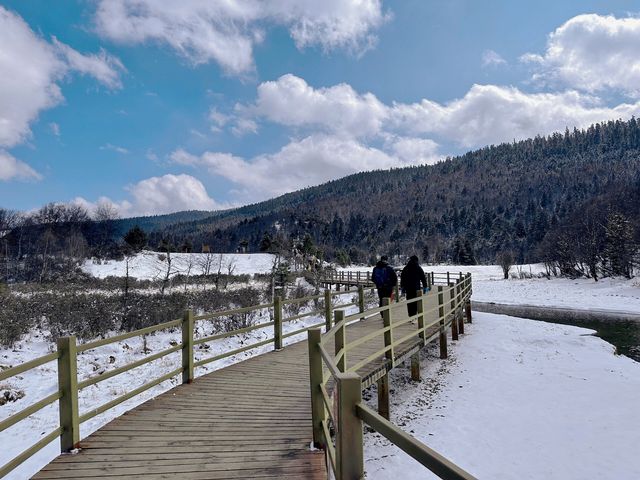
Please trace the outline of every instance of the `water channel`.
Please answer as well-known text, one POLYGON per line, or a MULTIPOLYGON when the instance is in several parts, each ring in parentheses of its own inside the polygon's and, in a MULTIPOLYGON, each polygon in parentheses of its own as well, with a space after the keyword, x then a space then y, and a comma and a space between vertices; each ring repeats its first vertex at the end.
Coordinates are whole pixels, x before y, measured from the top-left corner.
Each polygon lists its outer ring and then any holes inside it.
POLYGON ((572 319, 568 320, 558 319, 552 320, 540 320, 551 323, 555 323, 582 327, 592 329, 597 332, 597 336, 610 343, 616 347, 618 354, 626 355, 636 361, 640 362, 640 322, 635 321, 615 320, 584 320, 572 319))

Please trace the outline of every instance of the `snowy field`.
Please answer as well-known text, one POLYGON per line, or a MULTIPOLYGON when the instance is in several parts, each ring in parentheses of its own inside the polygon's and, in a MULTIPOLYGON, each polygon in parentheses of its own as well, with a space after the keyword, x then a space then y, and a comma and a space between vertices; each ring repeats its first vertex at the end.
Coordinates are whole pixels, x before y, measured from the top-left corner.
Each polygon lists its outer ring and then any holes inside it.
MULTIPOLYGON (((429 265, 421 265, 425 271, 446 272, 468 272, 472 273, 473 289, 473 301, 511 304, 560 307, 579 309, 599 310, 640 313, 640 279, 605 278, 596 282, 592 279, 538 278, 537 275, 544 272, 544 267, 539 264, 512 267, 511 275, 519 278, 519 272, 535 276, 527 279, 511 278, 504 280, 501 268, 496 265, 457 266, 429 265)), ((345 270, 369 271, 371 267, 354 267, 345 270)))
MULTIPOLYGON (((392 383, 392 421, 480 479, 632 480, 640 478, 640 458, 637 454, 640 441, 640 364, 626 357, 614 355, 611 345, 592 335, 590 330, 492 314, 474 313, 474 323, 465 327, 466 334, 450 348, 450 357, 442 362, 434 349, 422 362, 423 382, 411 383, 407 369, 393 370, 392 383)), ((397 479, 400 474, 403 480, 437 478, 419 464, 374 432, 365 435, 365 452, 367 479, 397 479)))
MULTIPOLYGON (((474 313, 475 321, 459 344, 453 344, 451 357, 444 362, 432 357, 423 361, 423 378, 431 379, 418 384, 408 383, 406 370, 393 371, 396 392, 393 421, 480 478, 569 478, 640 479, 640 461, 634 454, 639 442, 640 363, 613 354, 613 346, 593 336, 589 330, 495 315, 474 313)), ((471 271, 474 281, 474 301, 640 312, 640 287, 637 280, 606 279, 601 281, 535 278, 503 280, 499 266, 424 266, 426 271, 471 271)), ((80 396, 81 412, 112 399, 178 366, 179 352, 87 389, 80 396)), ((421 466, 373 434, 368 434, 366 450, 368 478, 383 479, 402 475, 408 478, 428 478, 421 466)), ((5 463, 57 426, 58 413, 56 403, 0 434, 0 465, 5 463)), ((54 391, 57 365, 53 362, 1 385, 3 391, 25 391, 25 398, 0 406, 0 421, 54 391)), ((141 339, 133 339, 84 353, 79 358, 79 376, 83 379, 129 363, 145 356, 141 339)), ((53 348, 45 332, 33 332, 12 349, 0 349, 0 366, 12 366, 49 352, 53 348)), ((177 378, 166 382, 82 425, 83 437, 129 409, 178 384, 177 378)), ((270 272, 273 258, 268 254, 213 255, 224 267, 233 262, 236 274, 270 272)), ((156 279, 163 267, 156 253, 142 253, 130 262, 130 275, 143 279, 156 279)), ((196 360, 264 339, 272 332, 268 329, 218 342, 207 351, 196 351, 196 360)), ((6 478, 15 479, 27 478, 59 453, 56 440, 6 478)), ((102 264, 86 263, 84 269, 96 276, 125 275, 125 261, 102 264)), ((158 333, 147 338, 152 354, 170 347, 173 342, 180 342, 180 331, 158 333)), ((197 274, 202 254, 172 254, 176 270, 197 274)), ((209 365, 196 371, 197 376, 270 349, 268 345, 209 365)), ((285 332, 320 321, 317 317, 285 325, 285 332)), ((544 269, 536 265, 521 267, 524 272, 535 274, 544 269)), ((210 335, 213 327, 203 323, 198 335, 210 335)), ((287 339, 288 343, 306 338, 304 334, 287 339)))
MULTIPOLYGON (((211 262, 211 273, 217 272, 220 264, 222 273, 227 275, 229 267, 233 268, 232 273, 236 275, 245 274, 266 273, 270 272, 273 266, 274 255, 266 253, 244 254, 219 254, 213 253, 209 254, 195 253, 171 253, 172 271, 176 273, 198 275, 203 273, 203 265, 208 257, 211 262)), ((161 278, 167 269, 167 260, 160 260, 167 255, 146 251, 132 257, 129 262, 129 275, 140 280, 151 280, 161 278)), ((105 278, 109 276, 125 277, 126 267, 126 260, 117 261, 112 260, 101 263, 95 263, 91 260, 87 260, 81 269, 85 272, 99 278, 105 278)))

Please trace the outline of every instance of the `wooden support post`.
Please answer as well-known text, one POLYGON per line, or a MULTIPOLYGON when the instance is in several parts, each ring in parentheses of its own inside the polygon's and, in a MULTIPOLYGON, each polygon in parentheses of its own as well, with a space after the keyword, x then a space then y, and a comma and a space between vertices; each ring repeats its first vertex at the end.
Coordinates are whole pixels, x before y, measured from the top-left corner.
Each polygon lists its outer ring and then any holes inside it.
POLYGON ((325 319, 326 326, 325 327, 325 331, 329 331, 332 326, 332 305, 331 290, 325 290, 324 295, 325 319))
POLYGON ((419 352, 417 352, 411 356, 411 379, 414 381, 420 381, 420 363, 419 352))
POLYGON ((450 273, 451 272, 447 271, 447 284, 450 284, 450 273))
POLYGON ((440 359, 447 359, 447 340, 445 324, 445 317, 444 294, 444 286, 438 286, 438 301, 439 307, 440 329, 439 339, 440 353, 440 359))
POLYGON ((400 302, 400 292, 398 283, 397 282, 394 288, 395 292, 395 299, 396 303, 400 302))
POLYGON ((458 322, 458 331, 460 335, 464 334, 464 318, 462 310, 463 306, 462 299, 462 286, 463 282, 460 278, 456 283, 456 293, 457 301, 456 318, 458 322))
POLYGON ((432 286, 432 275, 431 273, 427 273, 426 277, 427 285, 427 286, 430 290, 432 286))
POLYGON ((355 406, 362 401, 362 389, 361 378, 354 373, 345 373, 338 376, 337 383, 339 403, 338 408, 338 427, 336 451, 337 462, 337 480, 352 480, 364 478, 363 431, 362 420, 357 416, 355 406))
POLYGON ((361 282, 361 273, 359 270, 357 273, 357 282, 359 286, 361 282))
POLYGON ((449 284, 450 300, 450 311, 451 321, 452 341, 458 341, 458 324, 456 314, 457 316, 456 302, 455 293, 456 289, 454 284, 449 284))
POLYGON ((423 316, 424 308, 424 302, 422 289, 417 291, 417 296, 419 299, 416 304, 417 306, 417 312, 418 316, 417 321, 418 327, 419 337, 422 341, 422 344, 425 345, 426 344, 426 340, 424 326, 424 314, 423 316))
POLYGON ((392 317, 391 314, 390 299, 386 298, 383 298, 383 307, 388 307, 382 311, 383 320, 383 324, 385 328, 389 327, 387 331, 384 332, 384 345, 388 348, 384 355, 389 362, 389 368, 393 368, 395 365, 393 342, 392 317))
MULTIPOLYGON (((345 345, 346 341, 346 329, 345 325, 341 325, 343 326, 336 331, 335 340, 335 350, 336 356, 340 350, 344 350, 345 345)), ((341 372, 346 372, 346 361, 347 353, 345 350, 342 356, 338 361, 336 365, 341 372)), ((341 322, 344 318, 344 310, 335 310, 335 324, 341 322)))
POLYGON ((471 302, 469 301, 468 300, 465 306, 467 321, 468 323, 472 323, 472 319, 471 302))
POLYGON ((182 384, 191 383, 194 379, 194 318, 192 310, 186 310, 183 317, 182 328, 182 384))
MULTIPOLYGON (((364 288, 362 285, 358 285, 358 305, 359 311, 360 313, 364 313, 365 309, 364 288)), ((365 319, 364 315, 362 318, 361 316, 361 320, 365 319)))
POLYGON ((340 291, 340 283, 336 283, 336 291, 340 291))
POLYGON ((390 420, 389 381, 389 375, 387 371, 382 377, 378 379, 377 384, 378 406, 378 413, 383 417, 388 420, 390 420))
POLYGON ((311 402, 313 437, 314 448, 325 448, 325 443, 331 439, 324 439, 324 432, 322 426, 322 422, 326 420, 326 412, 322 396, 321 386, 323 381, 323 372, 322 359, 319 348, 321 337, 321 328, 308 329, 309 370, 310 374, 311 402))
POLYGON ((431 274, 431 284, 434 285, 435 285, 435 272, 432 271, 431 274))
POLYGON ((77 376, 77 357, 76 336, 62 337, 57 340, 57 347, 59 355, 58 362, 58 387, 62 395, 59 401, 59 418, 62 431, 60 438, 61 452, 67 452, 77 447, 80 440, 78 399, 77 376))
POLYGON ((283 314, 282 305, 282 301, 281 297, 277 296, 274 299, 274 350, 282 350, 282 324, 283 314))

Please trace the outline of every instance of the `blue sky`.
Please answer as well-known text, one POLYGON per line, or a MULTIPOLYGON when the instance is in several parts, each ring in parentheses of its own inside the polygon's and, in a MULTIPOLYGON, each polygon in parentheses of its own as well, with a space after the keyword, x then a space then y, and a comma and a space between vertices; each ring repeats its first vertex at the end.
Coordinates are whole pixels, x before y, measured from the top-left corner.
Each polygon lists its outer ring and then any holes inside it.
POLYGON ((514 140, 612 118, 627 118, 640 112, 640 34, 639 3, 626 1, 589 1, 489 2, 465 1, 291 0, 234 2, 131 0, 59 1, 33 0, 0 0, 0 207, 29 211, 48 202, 78 202, 92 209, 99 202, 112 203, 123 216, 160 213, 188 209, 214 209, 250 203, 362 170, 427 163, 488 144, 514 140))

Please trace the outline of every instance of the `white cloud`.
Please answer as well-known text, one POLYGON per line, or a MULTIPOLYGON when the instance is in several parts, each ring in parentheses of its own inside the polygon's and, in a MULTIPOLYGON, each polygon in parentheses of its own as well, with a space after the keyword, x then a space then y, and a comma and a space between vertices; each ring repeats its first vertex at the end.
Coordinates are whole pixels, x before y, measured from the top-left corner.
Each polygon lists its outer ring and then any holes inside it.
POLYGON ((363 51, 375 41, 372 31, 381 25, 387 18, 382 9, 381 0, 255 0, 222 1, 200 0, 165 1, 151 0, 100 0, 95 17, 97 31, 103 36, 119 42, 131 44, 153 41, 168 45, 179 54, 195 64, 215 61, 231 74, 240 74, 253 69, 253 47, 264 39, 263 29, 272 26, 283 26, 288 29, 298 48, 318 45, 327 50, 345 47, 355 51, 363 51))
POLYGON ((6 181, 14 179, 33 180, 39 180, 43 177, 28 165, 25 163, 20 161, 4 150, 0 149, 0 181, 6 181))
POLYGON ((433 160, 437 146, 431 141, 420 142, 415 139, 392 138, 389 143, 390 147, 398 156, 362 144, 354 140, 325 135, 312 135, 298 141, 292 141, 276 153, 260 155, 249 160, 228 153, 206 152, 198 157, 183 150, 176 150, 171 156, 172 161, 179 164, 205 168, 212 174, 222 176, 239 187, 238 194, 242 195, 243 202, 260 200, 363 171, 405 166, 420 163, 425 157, 425 152, 430 151, 429 159, 433 160), (420 154, 415 156, 411 155, 411 150, 420 154))
POLYGON ((640 104, 622 104, 612 107, 605 106, 598 97, 573 91, 554 93, 526 93, 514 87, 490 85, 474 85, 463 97, 444 104, 425 99, 412 104, 400 103, 384 104, 371 93, 360 94, 347 84, 315 89, 298 77, 288 74, 276 80, 259 84, 255 104, 235 107, 240 122, 252 122, 257 131, 256 120, 262 119, 293 128, 304 128, 313 133, 318 131, 348 138, 373 139, 380 138, 386 141, 389 136, 416 137, 411 142, 427 149, 424 158, 432 158, 428 143, 435 135, 440 143, 451 143, 468 149, 489 144, 522 139, 574 127, 584 127, 596 122, 619 118, 627 119, 640 113, 640 104), (423 144, 416 144, 416 140, 422 140, 423 144))
POLYGON ((349 84, 340 84, 327 88, 315 89, 307 84, 305 80, 291 74, 281 76, 275 81, 264 82, 258 86, 256 103, 252 106, 238 109, 242 115, 257 115, 283 125, 299 127, 304 126, 319 127, 337 134, 348 134, 354 136, 374 135, 380 131, 388 113, 388 108, 371 93, 359 94, 349 84))
POLYGON ((59 137, 61 133, 59 124, 55 122, 51 122, 50 124, 49 122, 49 128, 52 134, 58 137, 59 137))
POLYGON ((503 65, 507 63, 505 59, 495 51, 488 49, 483 52, 482 57, 482 67, 489 67, 503 65))
POLYGON ((385 141, 385 149, 391 152, 395 157, 399 159, 400 163, 409 164, 433 164, 442 159, 442 155, 438 153, 438 145, 434 140, 412 137, 407 137, 389 136, 385 141))
POLYGON ((414 134, 435 135, 469 148, 528 138, 540 134, 547 134, 567 128, 585 127, 595 122, 620 118, 626 119, 640 113, 640 103, 619 105, 614 107, 603 106, 598 98, 573 91, 558 93, 525 93, 516 88, 491 85, 474 85, 464 97, 443 105, 426 99, 419 103, 394 105, 391 124, 396 128, 414 134))
POLYGON ((228 204, 222 204, 217 202, 209 196, 205 187, 200 181, 192 176, 184 174, 176 175, 168 174, 163 176, 148 178, 125 188, 131 196, 131 200, 114 201, 107 197, 100 197, 95 203, 80 197, 75 198, 72 202, 83 206, 90 211, 94 211, 97 205, 101 203, 108 203, 116 209, 121 217, 156 215, 188 210, 217 210, 230 207, 228 204))
POLYGON ((98 54, 82 54, 67 45, 60 42, 54 36, 53 41, 53 45, 55 49, 64 59, 67 66, 72 71, 91 76, 107 87, 114 89, 123 87, 120 78, 120 73, 126 70, 121 61, 108 53, 102 48, 98 54))
POLYGON ((100 150, 106 150, 113 151, 122 155, 125 155, 130 153, 131 152, 127 149, 123 147, 111 144, 112 143, 108 143, 99 147, 100 150))
MULTIPOLYGON (((51 44, 34 33, 21 17, 1 6, 0 8, 0 147, 8 148, 25 142, 31 135, 30 125, 36 120, 40 112, 59 104, 63 99, 59 83, 74 70, 84 74, 89 74, 108 87, 113 88, 119 86, 118 75, 121 65, 119 61, 102 51, 99 55, 82 55, 54 38, 51 44)), ((18 170, 23 173, 17 176, 36 178, 33 174, 26 171, 22 162, 9 162, 5 152, 3 165, 22 165, 18 170)), ((55 135, 57 129, 50 125, 55 135)))
POLYGON ((640 18, 617 18, 613 16, 604 16, 593 14, 586 14, 571 18, 549 35, 546 52, 542 55, 527 54, 520 57, 524 61, 537 65, 540 69, 534 78, 545 81, 558 81, 571 87, 590 92, 595 92, 610 88, 618 90, 634 97, 640 96, 640 18))

